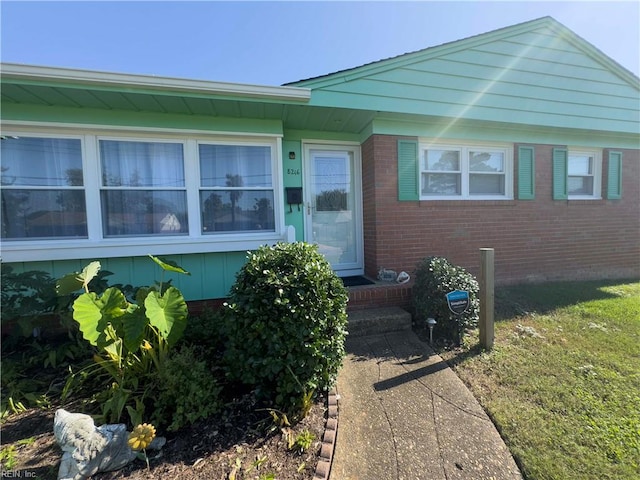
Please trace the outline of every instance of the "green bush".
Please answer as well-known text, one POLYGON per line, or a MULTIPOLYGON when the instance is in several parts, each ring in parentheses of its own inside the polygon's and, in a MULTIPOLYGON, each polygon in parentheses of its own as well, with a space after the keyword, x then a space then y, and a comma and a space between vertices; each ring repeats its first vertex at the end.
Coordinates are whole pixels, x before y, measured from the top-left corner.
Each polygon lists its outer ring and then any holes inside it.
POLYGON ((479 319, 479 285, 475 278, 463 268, 451 264, 446 258, 433 256, 423 259, 418 265, 415 274, 415 281, 412 292, 413 304, 418 321, 425 322, 430 317, 438 321, 434 329, 434 338, 455 343, 459 342, 464 330, 476 327, 479 319), (454 315, 449 308, 445 295, 455 290, 469 291, 470 306, 462 315, 454 315))
POLYGON ((309 397, 310 393, 327 389, 334 383, 345 353, 344 348, 347 321, 346 306, 348 295, 343 284, 314 245, 299 242, 290 244, 280 243, 272 247, 263 247, 248 255, 247 262, 238 273, 230 294, 230 300, 223 308, 224 329, 227 337, 227 347, 224 357, 229 377, 256 388, 257 395, 279 408, 293 414, 300 414, 303 410, 304 399, 309 397))
POLYGON ((222 312, 219 310, 206 309, 197 315, 190 315, 180 343, 196 346, 205 357, 211 365, 220 364, 222 355, 225 348, 225 341, 222 320, 222 312))
POLYGON ((155 425, 167 426, 168 430, 175 431, 200 419, 206 418, 221 411, 223 404, 219 397, 222 389, 207 363, 201 356, 194 345, 182 347, 170 355, 165 361, 162 369, 155 372, 156 382, 153 414, 152 419, 155 425))

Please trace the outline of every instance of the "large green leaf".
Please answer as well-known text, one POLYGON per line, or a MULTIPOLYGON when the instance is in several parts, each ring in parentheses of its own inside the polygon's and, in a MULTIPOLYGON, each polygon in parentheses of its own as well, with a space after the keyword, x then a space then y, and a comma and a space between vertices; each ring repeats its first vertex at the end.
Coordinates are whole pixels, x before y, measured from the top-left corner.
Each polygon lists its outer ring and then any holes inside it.
POLYGON ((83 286, 86 290, 89 284, 93 278, 97 275, 101 268, 101 265, 99 261, 94 261, 87 265, 83 270, 80 275, 80 277, 83 282, 83 286))
POLYGON ((61 296, 68 295, 76 291, 81 289, 83 286, 83 282, 78 273, 74 272, 64 276, 56 281, 56 294, 61 296))
POLYGON ((145 315, 143 309, 140 308, 130 309, 126 314, 122 316, 121 320, 124 332, 124 344, 128 351, 133 352, 137 351, 142 342, 143 341, 148 320, 145 315))
POLYGON ((183 296, 179 290, 174 287, 169 287, 162 296, 157 292, 154 291, 150 292, 145 301, 146 314, 152 326, 156 328, 169 346, 174 345, 176 341, 180 339, 186 326, 187 314, 188 312, 186 303, 183 296))
POLYGON ((123 359, 122 344, 122 339, 118 339, 105 347, 104 350, 108 356, 111 363, 117 366, 120 370, 122 363, 123 359))
POLYGON ((73 318, 78 322, 80 330, 87 341, 97 347, 99 337, 107 323, 103 321, 102 313, 99 305, 97 296, 94 292, 89 292, 78 297, 73 304, 73 318))
POLYGON ((78 290, 83 288, 86 290, 89 283, 98 273, 101 269, 101 265, 99 261, 94 261, 89 264, 80 272, 76 272, 65 275, 56 282, 56 293, 59 295, 68 295, 78 290))
POLYGON ((84 338, 93 345, 102 348, 109 342, 105 335, 105 331, 109 323, 117 323, 120 317, 125 313, 127 306, 127 302, 122 292, 114 287, 108 289, 99 297, 93 292, 85 293, 78 297, 73 305, 73 317, 78 323, 84 338))
POLYGON ((188 275, 192 275, 188 272, 174 262, 170 260, 159 257, 156 257, 152 255, 149 255, 150 258, 162 268, 167 271, 171 271, 188 275))

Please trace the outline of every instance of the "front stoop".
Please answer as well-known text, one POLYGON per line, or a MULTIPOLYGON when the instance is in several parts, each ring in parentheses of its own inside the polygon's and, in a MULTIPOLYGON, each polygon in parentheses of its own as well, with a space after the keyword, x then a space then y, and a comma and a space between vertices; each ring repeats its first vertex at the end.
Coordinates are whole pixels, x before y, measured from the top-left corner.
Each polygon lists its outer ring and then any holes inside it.
POLYGON ((413 282, 402 284, 398 284, 394 282, 381 282, 379 281, 372 285, 349 287, 349 292, 348 313, 358 310, 363 310, 396 306, 409 310, 411 309, 411 298, 413 282))
POLYGON ((348 325, 347 327, 350 337, 355 337, 407 330, 412 329, 412 319, 410 313, 399 307, 385 307, 372 309, 351 311, 348 314, 348 325))

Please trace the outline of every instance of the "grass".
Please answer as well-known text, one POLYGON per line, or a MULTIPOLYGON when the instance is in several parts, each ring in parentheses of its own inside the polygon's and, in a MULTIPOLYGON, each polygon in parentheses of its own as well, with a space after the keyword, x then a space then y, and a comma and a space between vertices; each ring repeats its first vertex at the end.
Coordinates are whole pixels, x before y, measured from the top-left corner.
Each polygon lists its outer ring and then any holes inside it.
POLYGON ((467 383, 494 420, 527 480, 590 479, 640 479, 640 282, 571 282, 506 288, 495 291, 497 316, 495 348, 489 352, 481 352, 476 339, 468 341, 462 351, 448 358, 461 378, 467 383))

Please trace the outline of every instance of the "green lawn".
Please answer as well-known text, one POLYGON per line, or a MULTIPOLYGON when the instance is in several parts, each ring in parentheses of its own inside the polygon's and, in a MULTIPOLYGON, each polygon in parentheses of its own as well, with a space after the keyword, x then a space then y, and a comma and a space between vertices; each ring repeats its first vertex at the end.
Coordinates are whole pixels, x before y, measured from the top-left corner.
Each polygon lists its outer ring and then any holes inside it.
POLYGON ((457 373, 471 388, 493 419, 528 480, 559 479, 617 479, 640 479, 640 282, 608 282, 559 283, 496 289, 496 342, 492 352, 480 352, 475 335, 469 337, 463 351, 457 355, 443 354, 455 367, 457 373))

